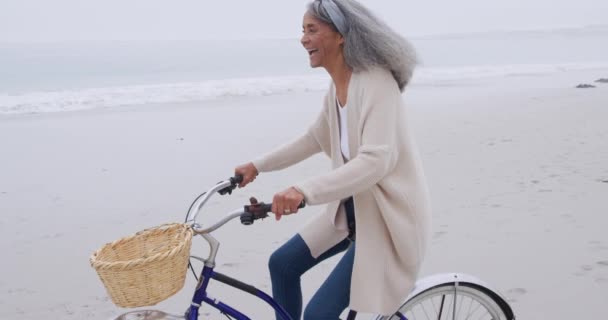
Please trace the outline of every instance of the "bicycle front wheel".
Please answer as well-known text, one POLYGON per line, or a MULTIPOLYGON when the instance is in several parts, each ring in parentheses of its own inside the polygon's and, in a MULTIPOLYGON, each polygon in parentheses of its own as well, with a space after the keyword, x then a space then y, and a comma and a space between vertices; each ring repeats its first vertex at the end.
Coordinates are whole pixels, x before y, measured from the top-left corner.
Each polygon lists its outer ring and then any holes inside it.
MULTIPOLYGON (((438 320, 513 320, 514 318, 509 308, 503 305, 504 301, 494 295, 485 288, 472 284, 464 283, 446 283, 426 290, 418 294, 407 301, 399 308, 399 312, 404 315, 409 320, 431 319, 438 320)), ((393 315, 393 316, 380 318, 383 320, 399 320, 399 316, 393 315)))

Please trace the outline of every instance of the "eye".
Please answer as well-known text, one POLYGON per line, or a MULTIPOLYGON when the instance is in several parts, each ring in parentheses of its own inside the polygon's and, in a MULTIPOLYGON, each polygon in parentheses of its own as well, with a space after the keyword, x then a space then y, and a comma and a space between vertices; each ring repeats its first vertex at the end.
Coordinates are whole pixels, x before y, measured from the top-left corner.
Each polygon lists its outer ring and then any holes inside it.
POLYGON ((304 28, 303 26, 302 33, 305 34, 312 34, 317 32, 318 28, 317 28, 313 26, 305 26, 304 28))

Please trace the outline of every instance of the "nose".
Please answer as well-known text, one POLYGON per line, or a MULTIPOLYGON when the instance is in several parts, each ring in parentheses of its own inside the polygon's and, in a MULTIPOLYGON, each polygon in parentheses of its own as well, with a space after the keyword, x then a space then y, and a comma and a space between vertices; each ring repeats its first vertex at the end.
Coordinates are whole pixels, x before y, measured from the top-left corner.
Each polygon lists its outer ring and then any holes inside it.
POLYGON ((309 39, 307 35, 305 34, 303 34, 300 41, 302 42, 300 43, 304 46, 306 46, 306 45, 309 41, 309 39))

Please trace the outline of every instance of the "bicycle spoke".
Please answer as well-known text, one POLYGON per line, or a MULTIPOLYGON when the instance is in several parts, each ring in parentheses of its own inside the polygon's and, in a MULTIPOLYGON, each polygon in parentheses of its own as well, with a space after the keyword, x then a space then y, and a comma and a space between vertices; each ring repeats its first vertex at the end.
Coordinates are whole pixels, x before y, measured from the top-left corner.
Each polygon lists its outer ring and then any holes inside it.
POLYGON ((468 320, 471 315, 471 308, 474 300, 472 299, 470 299, 469 308, 467 310, 467 318, 464 320, 468 320))
MULTIPOLYGON (((482 313, 480 318, 477 319, 479 320, 483 320, 485 318, 485 314, 483 313, 482 313)), ((491 320, 491 317, 490 318, 491 320)))
POLYGON ((453 299, 449 299, 449 305, 447 309, 446 320, 447 320, 451 317, 449 317, 450 313, 453 309, 452 307, 453 299))
POLYGON ((454 300, 453 309, 452 320, 456 320, 456 316, 457 300, 457 293, 458 287, 456 286, 454 286, 454 297, 453 302, 454 300))
POLYGON ((421 306, 425 315, 427 320, 431 320, 428 315, 426 309, 425 307, 424 309, 424 304, 421 304, 421 306))
POLYGON ((436 319, 441 320, 441 317, 443 312, 443 308, 445 300, 445 295, 442 295, 441 300, 441 301, 438 317, 438 318, 436 319))
MULTIPOLYGON (((457 315, 460 315, 460 311, 462 310, 462 304, 464 300, 464 296, 461 296, 458 302, 459 302, 459 304, 457 308, 458 312, 457 311, 457 315)), ((460 318, 461 317, 457 318, 460 319, 460 318)))
MULTIPOLYGON (((476 308, 475 308, 471 314, 472 317, 476 312, 477 314, 477 310, 480 310, 481 307, 482 308, 484 307, 480 304, 478 304, 476 308)), ((481 311, 482 310, 484 309, 481 309, 481 311)))

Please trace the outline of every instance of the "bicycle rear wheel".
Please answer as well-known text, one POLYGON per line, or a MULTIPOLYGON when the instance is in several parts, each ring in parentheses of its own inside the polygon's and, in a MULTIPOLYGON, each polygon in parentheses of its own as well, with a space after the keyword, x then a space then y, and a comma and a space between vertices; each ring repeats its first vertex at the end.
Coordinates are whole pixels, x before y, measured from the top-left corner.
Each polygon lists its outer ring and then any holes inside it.
MULTIPOLYGON (((399 308, 399 312, 404 315, 409 320, 483 320, 513 320, 514 318, 510 308, 504 305, 505 302, 487 289, 474 284, 462 283, 445 283, 421 292, 407 301, 399 308)), ((398 320, 400 317, 394 316, 379 318, 383 320, 398 320)))

